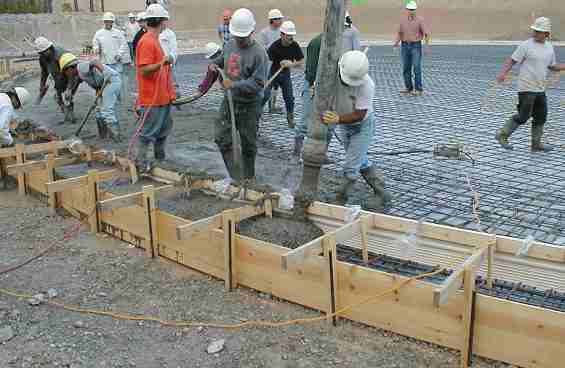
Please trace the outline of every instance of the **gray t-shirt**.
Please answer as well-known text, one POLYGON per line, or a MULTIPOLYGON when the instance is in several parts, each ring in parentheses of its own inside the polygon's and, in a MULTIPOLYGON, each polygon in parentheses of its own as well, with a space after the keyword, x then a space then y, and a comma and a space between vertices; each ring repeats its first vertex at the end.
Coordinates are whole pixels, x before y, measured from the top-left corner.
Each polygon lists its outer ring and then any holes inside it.
POLYGON ((83 62, 78 64, 77 68, 80 79, 85 82, 94 89, 98 89, 102 87, 105 80, 109 79, 113 76, 120 76, 117 72, 111 68, 105 65, 103 65, 104 72, 102 73, 96 68, 94 67, 95 61, 89 62, 83 62))
POLYGON ((520 65, 518 88, 520 92, 545 92, 546 86, 546 80, 550 66, 556 65, 556 56, 552 45, 548 40, 544 44, 536 42, 532 37, 519 45, 513 54, 512 59, 520 65))
POLYGON ((234 102, 245 103, 253 103, 262 100, 264 87, 267 73, 267 62, 268 58, 265 49, 256 41, 252 39, 249 46, 245 48, 239 48, 235 40, 231 39, 224 47, 223 55, 214 60, 214 64, 224 69, 227 77, 234 82, 232 91, 234 102))
POLYGON ((271 45, 277 40, 280 39, 280 29, 274 29, 270 26, 265 28, 259 33, 259 40, 266 50, 268 50, 271 45))
POLYGON ((360 38, 360 32, 353 26, 351 27, 344 27, 343 38, 342 54, 349 51, 359 50, 361 49, 360 38))

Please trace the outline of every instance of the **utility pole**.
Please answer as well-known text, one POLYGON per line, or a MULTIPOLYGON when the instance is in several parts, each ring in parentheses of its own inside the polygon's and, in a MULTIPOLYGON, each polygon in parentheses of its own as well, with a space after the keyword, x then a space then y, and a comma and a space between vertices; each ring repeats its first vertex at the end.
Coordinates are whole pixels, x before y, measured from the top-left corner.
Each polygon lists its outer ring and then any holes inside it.
POLYGON ((327 156, 328 143, 327 138, 328 127, 321 122, 321 114, 325 111, 335 109, 336 99, 335 94, 339 81, 338 62, 341 55, 345 12, 344 0, 327 0, 327 4, 325 16, 324 33, 322 40, 316 80, 315 94, 312 113, 308 123, 309 129, 304 146, 304 168, 301 186, 296 196, 298 210, 304 211, 307 205, 318 198, 318 185, 321 166, 327 156))

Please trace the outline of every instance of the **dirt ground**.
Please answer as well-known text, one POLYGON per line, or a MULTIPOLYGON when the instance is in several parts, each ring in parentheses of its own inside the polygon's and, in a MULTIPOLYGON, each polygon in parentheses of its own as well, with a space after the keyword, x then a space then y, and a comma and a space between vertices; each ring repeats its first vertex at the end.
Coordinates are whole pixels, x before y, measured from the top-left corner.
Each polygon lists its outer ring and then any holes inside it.
MULTIPOLYGON (((275 329, 249 329, 229 331, 206 328, 178 328, 164 327, 152 322, 125 321, 67 311, 47 305, 32 306, 27 301, 0 294, 0 330, 10 329, 12 337, 0 343, 0 365, 7 368, 56 367, 138 367, 143 368, 166 367, 293 367, 407 367, 458 367, 458 353, 449 350, 350 322, 341 321, 336 329, 324 323, 275 329), (224 351, 209 355, 206 350, 210 342, 225 339, 224 351)), ((82 229, 78 236, 60 244, 45 256, 13 272, 0 276, 0 288, 34 295, 54 288, 58 295, 51 301, 100 310, 155 316, 166 319, 236 323, 249 320, 284 320, 317 315, 316 312, 243 288, 228 293, 223 290, 223 282, 162 260, 147 259, 143 251, 111 238, 93 236, 82 229)), ((31 198, 19 198, 13 189, 0 192, 0 270, 22 261, 61 238, 64 232, 75 224, 75 219, 52 216, 44 205, 31 198)), ((474 367, 484 368, 507 367, 507 365, 476 358, 474 367)))

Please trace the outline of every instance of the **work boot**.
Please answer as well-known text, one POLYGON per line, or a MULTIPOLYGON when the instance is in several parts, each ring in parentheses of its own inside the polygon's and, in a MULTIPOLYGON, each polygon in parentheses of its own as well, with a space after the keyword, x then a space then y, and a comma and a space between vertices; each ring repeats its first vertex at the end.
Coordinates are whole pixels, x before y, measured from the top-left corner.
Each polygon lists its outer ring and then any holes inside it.
POLYGON ((301 156, 304 142, 304 137, 299 136, 295 136, 294 147, 293 154, 295 157, 299 157, 301 156))
POLYGON ((507 121, 503 127, 496 132, 495 138, 504 149, 511 150, 513 149, 513 147, 508 140, 511 135, 520 125, 515 121, 513 117, 510 117, 507 121))
POLYGON ((64 121, 65 123, 76 124, 76 119, 74 115, 74 103, 73 105, 72 103, 65 106, 65 117, 64 121))
POLYGON ((161 161, 165 160, 166 158, 166 153, 165 148, 166 142, 166 138, 164 139, 159 139, 155 142, 154 147, 154 155, 156 160, 161 161))
POLYGON ((242 155, 243 165, 242 172, 243 170, 243 179, 246 180, 254 180, 255 178, 255 155, 242 155))
POLYGON ((148 158, 149 144, 139 142, 137 156, 135 161, 137 169, 140 174, 146 174, 151 172, 152 166, 151 162, 148 158))
POLYGON ((110 124, 111 125, 105 124, 107 134, 111 140, 115 143, 121 143, 122 139, 119 129, 117 126, 110 124))
POLYGON ((106 125, 104 120, 100 118, 96 118, 96 122, 97 126, 98 134, 101 139, 105 139, 108 137, 108 133, 106 125))
POLYGON ((344 177, 341 185, 336 194, 336 201, 341 204, 349 204, 350 201, 353 201, 353 197, 355 192, 354 188, 356 180, 344 177))
POLYGON ((554 147, 550 145, 542 143, 541 139, 543 135, 544 126, 540 124, 536 124, 532 124, 531 137, 531 152, 548 152, 553 151, 554 147))
POLYGON ((294 129, 295 125, 294 120, 294 113, 292 112, 288 112, 287 115, 287 120, 288 126, 290 129, 294 129))
POLYGON ((371 188, 376 196, 382 200, 383 204, 385 204, 391 201, 391 197, 389 193, 384 189, 385 183, 383 176, 378 173, 375 165, 371 165, 371 166, 365 169, 361 169, 360 172, 362 176, 366 182, 371 188))

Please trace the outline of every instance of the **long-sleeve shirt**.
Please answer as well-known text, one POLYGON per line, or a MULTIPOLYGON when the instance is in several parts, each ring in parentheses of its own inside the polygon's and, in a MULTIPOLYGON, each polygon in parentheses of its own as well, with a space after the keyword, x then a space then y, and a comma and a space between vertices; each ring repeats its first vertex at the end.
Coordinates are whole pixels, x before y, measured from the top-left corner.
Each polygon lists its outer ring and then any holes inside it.
POLYGON ((140 28, 139 24, 136 22, 130 23, 132 22, 128 22, 128 23, 126 26, 126 38, 127 42, 132 42, 135 36, 139 30, 140 28))
POLYGON ((93 50, 103 64, 108 65, 131 62, 130 58, 129 49, 123 32, 113 28, 111 30, 101 29, 97 31, 93 38, 93 50))
POLYGON ((15 119, 16 115, 10 97, 5 93, 0 93, 0 145, 10 145, 13 143, 13 139, 11 135, 9 130, 11 121, 15 119))
POLYGON ((228 78, 234 82, 232 91, 234 103, 254 103, 262 100, 267 72, 267 65, 268 58, 265 49, 256 40, 251 40, 249 45, 245 48, 239 48, 235 40, 231 39, 224 48, 223 54, 212 62, 224 70, 228 78))
POLYGON ((308 44, 306 52, 307 52, 305 70, 305 79, 310 83, 308 84, 313 85, 316 79, 319 58, 321 46, 322 36, 322 32, 320 34, 310 41, 310 43, 308 44))
POLYGON ((173 64, 175 64, 177 60, 178 56, 178 46, 176 34, 169 28, 167 28, 160 33, 159 38, 160 43, 162 48, 165 55, 173 57, 173 64))
POLYGON ((258 38, 258 39, 266 50, 268 50, 271 45, 280 38, 280 29, 276 28, 276 29, 270 26, 265 28, 259 33, 258 38))

